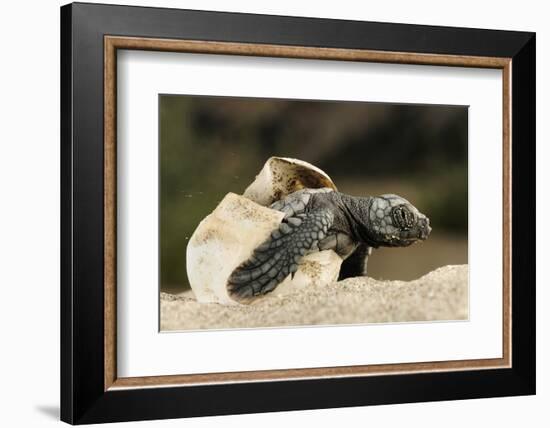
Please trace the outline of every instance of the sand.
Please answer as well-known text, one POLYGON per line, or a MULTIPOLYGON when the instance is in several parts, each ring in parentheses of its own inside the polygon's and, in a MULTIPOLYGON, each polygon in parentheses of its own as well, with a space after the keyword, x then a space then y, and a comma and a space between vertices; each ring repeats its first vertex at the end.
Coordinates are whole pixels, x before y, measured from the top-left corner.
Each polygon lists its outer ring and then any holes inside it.
POLYGON ((375 323, 447 320, 464 320, 468 318, 468 265, 450 265, 435 270, 418 279, 411 281, 381 281, 366 277, 351 278, 333 283, 323 287, 313 287, 282 296, 267 296, 252 305, 225 306, 213 303, 198 303, 190 291, 178 295, 161 293, 161 330, 219 329, 313 325, 375 323))

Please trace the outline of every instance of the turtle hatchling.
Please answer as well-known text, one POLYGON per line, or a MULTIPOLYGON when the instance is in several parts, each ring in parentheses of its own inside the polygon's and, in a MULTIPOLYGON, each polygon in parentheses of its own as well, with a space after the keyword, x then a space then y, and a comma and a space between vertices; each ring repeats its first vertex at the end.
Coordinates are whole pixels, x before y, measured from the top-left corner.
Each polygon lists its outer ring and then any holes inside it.
POLYGON ((231 298, 241 303, 249 303, 257 297, 273 291, 289 275, 294 275, 302 258, 314 252, 333 249, 344 261, 340 269, 339 280, 349 277, 366 275, 367 260, 373 249, 380 247, 404 247, 418 241, 426 240, 431 232, 429 219, 404 198, 393 194, 387 194, 379 196, 355 197, 327 188, 315 189, 305 188, 294 192, 271 204, 271 208, 285 214, 280 224, 262 244, 255 248, 251 256, 234 269, 227 282, 227 290, 231 298))

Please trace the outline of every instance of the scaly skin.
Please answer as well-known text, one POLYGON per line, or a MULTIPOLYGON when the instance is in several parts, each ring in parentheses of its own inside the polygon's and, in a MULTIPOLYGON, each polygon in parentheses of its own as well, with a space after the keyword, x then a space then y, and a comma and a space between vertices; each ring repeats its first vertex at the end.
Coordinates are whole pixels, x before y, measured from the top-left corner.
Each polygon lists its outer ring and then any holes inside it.
POLYGON ((282 200, 276 202, 270 207, 285 213, 279 228, 273 231, 270 237, 254 250, 253 255, 234 270, 228 281, 228 292, 233 299, 242 303, 248 303, 256 297, 274 290, 289 274, 293 275, 297 271, 300 260, 306 255, 313 252, 332 249, 344 260, 339 278, 366 274, 366 261, 372 250, 381 246, 394 247, 403 247, 427 238, 431 230, 429 219, 406 200, 396 195, 389 194, 376 197, 355 197, 325 188, 323 189, 303 189, 289 195, 282 200))

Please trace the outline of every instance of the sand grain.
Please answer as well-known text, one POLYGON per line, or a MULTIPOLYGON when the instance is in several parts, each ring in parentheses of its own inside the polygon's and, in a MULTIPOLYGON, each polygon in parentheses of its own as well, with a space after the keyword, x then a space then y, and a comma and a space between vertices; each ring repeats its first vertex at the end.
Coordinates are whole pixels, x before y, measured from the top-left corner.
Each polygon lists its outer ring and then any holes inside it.
POLYGON ((416 280, 410 281, 381 281, 366 277, 351 278, 322 287, 312 287, 282 296, 269 295, 252 305, 226 306, 213 303, 198 303, 190 291, 178 295, 161 293, 161 330, 189 330, 314 325, 372 323, 447 320, 464 320, 468 318, 468 265, 455 265, 442 267, 416 280))

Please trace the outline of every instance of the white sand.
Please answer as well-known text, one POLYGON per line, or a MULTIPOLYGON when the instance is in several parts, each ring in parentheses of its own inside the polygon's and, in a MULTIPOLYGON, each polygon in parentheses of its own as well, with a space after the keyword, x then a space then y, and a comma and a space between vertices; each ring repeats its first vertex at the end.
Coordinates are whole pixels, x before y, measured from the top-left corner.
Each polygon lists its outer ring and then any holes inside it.
POLYGON ((218 329, 310 325, 448 320, 463 320, 468 318, 468 265, 463 265, 442 267, 414 281, 381 281, 366 277, 351 278, 322 287, 313 287, 282 296, 269 295, 251 305, 225 306, 213 303, 198 303, 190 292, 176 295, 161 293, 161 330, 218 329))

